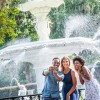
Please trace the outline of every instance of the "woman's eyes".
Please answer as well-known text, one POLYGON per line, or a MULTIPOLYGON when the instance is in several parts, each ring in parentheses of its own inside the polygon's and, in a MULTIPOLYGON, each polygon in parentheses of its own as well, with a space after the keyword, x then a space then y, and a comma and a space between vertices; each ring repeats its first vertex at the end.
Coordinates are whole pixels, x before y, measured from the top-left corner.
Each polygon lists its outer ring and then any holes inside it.
POLYGON ((68 63, 68 61, 64 62, 62 63, 68 63))

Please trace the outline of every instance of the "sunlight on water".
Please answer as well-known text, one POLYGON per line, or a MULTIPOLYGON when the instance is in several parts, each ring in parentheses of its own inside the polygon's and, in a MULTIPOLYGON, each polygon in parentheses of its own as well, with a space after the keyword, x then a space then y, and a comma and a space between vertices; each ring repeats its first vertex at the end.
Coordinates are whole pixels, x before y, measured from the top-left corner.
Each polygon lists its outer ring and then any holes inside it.
MULTIPOLYGON (((66 23, 66 31, 65 29, 66 36, 64 37, 68 38, 71 37, 69 36, 73 34, 73 31, 76 31, 74 30, 78 31, 82 30, 87 24, 89 21, 89 17, 87 16, 82 15, 79 15, 75 16, 71 16, 69 17, 67 22, 66 23)), ((81 32, 80 34, 82 34, 81 32)))
MULTIPOLYGON (((4 78, 4 80, 7 76, 8 85, 10 81, 12 86, 14 80, 15 82, 16 80, 17 86, 21 89, 25 88, 24 89, 26 92, 26 88, 22 85, 21 86, 19 82, 30 82, 27 80, 29 77, 32 78, 33 73, 37 75, 33 77, 36 78, 36 87, 37 93, 41 93, 44 83, 44 78, 42 75, 43 70, 48 68, 48 67, 52 65, 52 59, 55 57, 59 57, 60 59, 64 56, 69 56, 74 57, 71 55, 75 54, 77 55, 84 50, 88 50, 92 52, 90 56, 87 52, 85 56, 91 58, 88 58, 90 62, 89 61, 88 65, 90 65, 92 69, 92 73, 94 74, 97 62, 95 60, 95 65, 94 62, 90 63, 93 59, 94 60, 98 57, 99 61, 100 59, 100 28, 98 20, 98 19, 100 19, 95 16, 89 15, 75 14, 71 16, 68 17, 65 22, 65 30, 64 28, 65 34, 65 38, 57 39, 51 39, 50 41, 49 37, 50 32, 49 21, 47 17, 47 15, 49 12, 51 8, 50 9, 46 8, 46 5, 44 5, 44 7, 41 11, 41 14, 40 12, 40 8, 32 12, 32 9, 31 12, 32 14, 36 14, 36 18, 35 21, 36 25, 35 27, 38 34, 42 41, 32 42, 29 41, 22 43, 23 41, 20 42, 18 41, 15 42, 16 45, 12 45, 0 50, 0 58, 1 60, 0 65, 1 63, 0 69, 0 73, 1 77, 3 74, 4 78), (15 79, 19 79, 19 72, 17 72, 21 70, 20 74, 22 78, 26 78, 26 81, 22 79, 23 80, 18 81, 15 79), (96 57, 96 58, 92 58, 93 54, 92 53, 97 54, 96 57), (21 62, 23 66, 20 65, 21 62), (87 37, 87 33, 89 33, 88 35, 87 37), (29 65, 27 64, 25 63, 29 63, 29 65), (38 12, 38 13, 35 12, 39 11, 38 12), (47 41, 48 39, 49 39, 49 41, 47 41)), ((41 1, 41 2, 45 0, 28 0, 31 1, 37 2, 41 1)), ((31 7, 25 7, 28 9, 31 7)), ((95 73, 98 75, 99 75, 99 73, 95 73)))
POLYGON ((93 40, 97 40, 96 39, 100 41, 100 26, 97 31, 94 35, 93 40))

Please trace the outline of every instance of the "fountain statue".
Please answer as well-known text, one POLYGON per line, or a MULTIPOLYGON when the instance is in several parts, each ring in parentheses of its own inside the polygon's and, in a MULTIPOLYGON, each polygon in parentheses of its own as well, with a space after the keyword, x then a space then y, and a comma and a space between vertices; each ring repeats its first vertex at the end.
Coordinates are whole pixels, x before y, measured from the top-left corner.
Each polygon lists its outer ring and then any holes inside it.
MULTIPOLYGON (((27 95, 27 91, 28 91, 25 86, 25 85, 19 83, 17 79, 16 78, 12 78, 10 86, 12 85, 13 81, 15 81, 19 89, 18 92, 18 96, 23 96, 27 95)), ((24 97, 24 100, 31 100, 27 97, 24 97)), ((21 98, 20 100, 22 100, 21 98)), ((9 94, 9 96, 10 96, 10 95, 9 94)))
MULTIPOLYGON (((10 85, 10 87, 13 83, 15 81, 18 87, 19 88, 18 93, 19 96, 23 96, 27 94, 27 90, 25 86, 22 84, 20 84, 16 78, 12 78, 10 85)), ((10 92, 10 94, 11 94, 11 93, 10 92)))
MULTIPOLYGON (((85 19, 84 16, 79 16, 73 19, 74 18, 69 18, 69 19, 66 23, 67 25, 65 30, 66 36, 66 38, 56 39, 54 39, 47 41, 49 38, 50 29, 49 28, 49 22, 47 18, 47 15, 52 7, 57 7, 63 3, 63 0, 29 0, 29 1, 25 3, 20 5, 20 9, 23 11, 30 11, 36 18, 36 28, 39 38, 43 41, 33 42, 23 43, 10 46, 0 50, 0 59, 13 59, 18 62, 28 62, 32 64, 33 66, 31 70, 35 70, 36 77, 37 89, 37 93, 41 93, 43 86, 44 78, 42 75, 43 69, 45 69, 52 65, 52 58, 57 57, 61 58, 64 56, 68 56, 74 54, 79 54, 79 52, 80 52, 87 49, 94 53, 96 52, 98 55, 99 56, 100 54, 100 39, 97 40, 97 39, 99 35, 100 29, 99 27, 96 31, 98 32, 94 32, 95 36, 96 37, 89 37, 91 38, 79 36, 75 37, 70 37, 72 36, 74 32, 78 32, 81 34, 83 31, 83 30, 87 31, 88 30, 84 30, 88 28, 88 21, 87 16, 85 19), (18 55, 21 55, 22 52, 24 54, 23 59, 19 58, 18 55), (87 26, 87 27, 85 27, 81 32, 81 30, 84 26, 87 26), (80 27, 81 25, 81 28, 80 27)), ((74 67, 71 64, 72 68, 74 67)), ((29 68, 26 66, 25 66, 25 67, 29 68)), ((8 65, 7 67, 9 67, 8 65)), ((24 71, 23 73, 25 73, 24 71)), ((98 58, 99 59, 100 57, 98 58)))
POLYGON ((50 29, 49 25, 50 21, 47 17, 47 16, 50 11, 52 7, 57 7, 64 3, 64 1, 62 0, 54 0, 56 1, 52 0, 29 0, 29 1, 25 3, 20 5, 20 9, 23 11, 30 11, 36 18, 36 22, 35 20, 36 26, 35 28, 38 34, 39 38, 39 40, 43 40, 41 41, 45 40, 49 40, 50 29))

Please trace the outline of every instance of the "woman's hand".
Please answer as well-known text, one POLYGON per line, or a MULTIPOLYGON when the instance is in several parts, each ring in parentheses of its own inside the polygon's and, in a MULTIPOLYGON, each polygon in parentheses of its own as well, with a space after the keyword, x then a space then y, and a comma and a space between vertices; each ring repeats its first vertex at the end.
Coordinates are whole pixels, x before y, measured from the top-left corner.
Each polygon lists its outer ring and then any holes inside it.
POLYGON ((80 70, 79 69, 78 71, 77 71, 80 76, 81 74, 80 70))
POLYGON ((66 96, 66 100, 70 100, 70 95, 68 93, 66 96))

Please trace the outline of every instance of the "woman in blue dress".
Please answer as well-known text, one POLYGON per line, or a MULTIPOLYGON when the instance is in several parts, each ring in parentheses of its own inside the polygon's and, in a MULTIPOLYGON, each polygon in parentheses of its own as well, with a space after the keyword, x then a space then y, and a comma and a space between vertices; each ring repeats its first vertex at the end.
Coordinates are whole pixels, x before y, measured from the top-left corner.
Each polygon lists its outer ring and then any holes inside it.
POLYGON ((61 67, 63 75, 64 76, 59 76, 55 70, 54 73, 55 77, 60 81, 61 79, 63 82, 62 92, 63 100, 79 100, 78 96, 78 92, 76 88, 77 82, 76 78, 75 73, 71 68, 70 70, 70 59, 67 57, 63 57, 61 61, 61 67))

